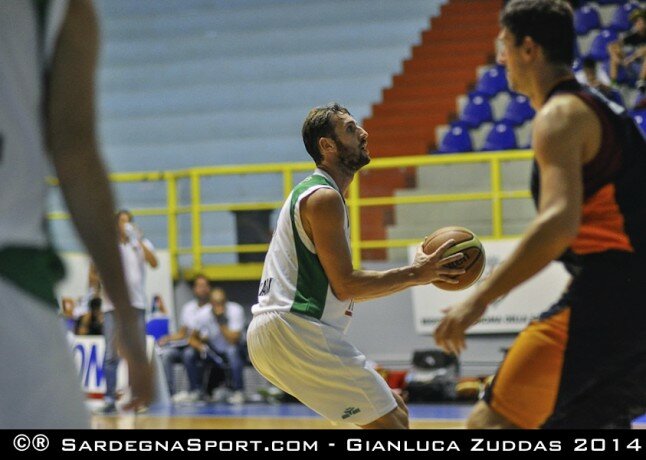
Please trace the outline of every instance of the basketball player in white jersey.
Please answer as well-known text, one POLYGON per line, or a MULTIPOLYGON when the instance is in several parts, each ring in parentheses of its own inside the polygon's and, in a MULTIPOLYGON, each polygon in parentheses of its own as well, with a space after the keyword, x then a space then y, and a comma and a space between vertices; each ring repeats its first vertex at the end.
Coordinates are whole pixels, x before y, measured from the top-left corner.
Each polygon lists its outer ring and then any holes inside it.
POLYGON ((321 415, 333 422, 349 422, 364 428, 408 428, 408 412, 403 400, 391 391, 384 380, 366 362, 366 357, 346 340, 345 331, 351 320, 354 302, 388 295, 412 286, 439 280, 454 283, 454 276, 462 274, 463 270, 449 269, 447 265, 463 257, 460 253, 440 260, 440 256, 453 242, 449 241, 430 256, 423 253, 420 246, 412 265, 386 271, 355 270, 352 265, 349 237, 349 222, 344 196, 355 174, 370 161, 367 145, 367 132, 357 124, 346 108, 335 103, 312 109, 305 120, 302 131, 305 146, 316 164, 315 172, 294 188, 281 210, 274 235, 265 261, 258 303, 252 307, 253 319, 248 329, 248 347, 251 359, 257 370, 273 384, 295 397, 321 415))
POLYGON ((90 0, 26 1, 0 1, 0 315, 0 428, 82 428, 90 426, 76 370, 56 312, 53 285, 63 274, 62 264, 51 247, 45 223, 46 177, 49 173, 49 159, 53 165, 74 224, 94 261, 117 308, 121 348, 129 364, 134 407, 149 403, 152 391, 150 367, 145 355, 143 335, 136 328, 118 249, 112 197, 106 173, 99 156, 95 132, 94 81, 98 44, 97 22, 90 0))

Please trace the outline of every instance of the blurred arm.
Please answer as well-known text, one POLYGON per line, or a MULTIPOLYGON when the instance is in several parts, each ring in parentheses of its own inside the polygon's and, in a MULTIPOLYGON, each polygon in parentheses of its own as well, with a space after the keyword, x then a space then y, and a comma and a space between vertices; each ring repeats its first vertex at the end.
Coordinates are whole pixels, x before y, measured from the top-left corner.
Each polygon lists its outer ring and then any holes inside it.
POLYGON ((151 395, 151 373, 144 349, 143 331, 137 331, 135 312, 131 307, 117 241, 117 231, 114 218, 114 204, 105 169, 99 155, 95 130, 95 73, 98 50, 98 24, 90 0, 76 0, 69 3, 68 12, 59 36, 48 82, 45 104, 45 135, 49 153, 60 182, 60 186, 74 224, 96 267, 110 298, 114 303, 122 352, 128 361, 135 404, 139 402, 146 403, 151 395))

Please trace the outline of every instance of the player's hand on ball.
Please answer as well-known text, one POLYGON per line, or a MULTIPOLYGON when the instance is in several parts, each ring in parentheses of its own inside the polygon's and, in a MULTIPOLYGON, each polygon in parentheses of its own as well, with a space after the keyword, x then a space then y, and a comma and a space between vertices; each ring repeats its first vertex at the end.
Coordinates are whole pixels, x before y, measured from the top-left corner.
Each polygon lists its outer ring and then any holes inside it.
POLYGON ((487 305, 472 296, 468 299, 451 307, 444 309, 445 316, 440 322, 434 333, 434 337, 437 344, 441 349, 450 354, 458 355, 466 348, 465 339, 465 331, 472 325, 479 320, 486 310, 487 305))
POLYGON ((413 264, 417 271, 424 285, 432 282, 441 281, 452 284, 459 282, 454 278, 465 273, 464 269, 449 268, 448 265, 463 258, 463 254, 459 253, 443 258, 442 254, 456 242, 451 239, 442 244, 437 250, 430 254, 425 254, 423 248, 423 242, 418 247, 413 264))

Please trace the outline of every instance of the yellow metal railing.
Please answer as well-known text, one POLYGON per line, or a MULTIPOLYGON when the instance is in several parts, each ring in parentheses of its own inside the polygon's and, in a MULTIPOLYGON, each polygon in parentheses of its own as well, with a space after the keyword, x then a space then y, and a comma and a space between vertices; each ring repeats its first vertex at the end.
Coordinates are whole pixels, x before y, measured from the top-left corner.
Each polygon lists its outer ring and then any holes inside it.
MULTIPOLYGON (((287 198, 294 185, 294 174, 314 170, 311 162, 191 168, 187 170, 175 171, 110 174, 110 180, 117 183, 166 182, 166 208, 152 208, 132 209, 134 216, 167 216, 167 244, 171 259, 172 274, 175 279, 181 276, 189 277, 198 272, 204 272, 211 278, 223 280, 260 279, 262 263, 253 263, 218 265, 204 265, 202 255, 207 254, 238 253, 258 253, 267 251, 268 244, 254 244, 219 246, 202 246, 202 214, 210 212, 264 210, 279 209, 282 205, 282 201, 243 203, 202 203, 201 196, 202 180, 207 177, 231 175, 282 174, 283 197, 287 198), (191 247, 180 247, 180 230, 178 219, 180 215, 190 215, 191 229, 191 247), (190 205, 184 206, 179 204, 178 185, 179 180, 188 180, 190 185, 190 205), (179 255, 192 255, 192 266, 179 268, 179 255)), ((360 175, 356 176, 349 189, 347 200, 351 229, 352 256, 355 267, 361 266, 361 249, 405 247, 418 242, 420 237, 413 239, 361 240, 361 226, 360 211, 362 207, 406 204, 459 202, 464 201, 489 201, 492 209, 492 238, 503 238, 503 200, 530 198, 529 190, 505 191, 502 186, 501 162, 525 161, 533 158, 530 151, 507 151, 486 153, 420 156, 374 159, 365 169, 370 170, 481 163, 488 163, 490 167, 490 190, 481 192, 360 198, 360 175)), ((68 219, 69 215, 63 212, 49 213, 49 219, 68 219)), ((50 179, 50 184, 56 185, 56 179, 50 179)))

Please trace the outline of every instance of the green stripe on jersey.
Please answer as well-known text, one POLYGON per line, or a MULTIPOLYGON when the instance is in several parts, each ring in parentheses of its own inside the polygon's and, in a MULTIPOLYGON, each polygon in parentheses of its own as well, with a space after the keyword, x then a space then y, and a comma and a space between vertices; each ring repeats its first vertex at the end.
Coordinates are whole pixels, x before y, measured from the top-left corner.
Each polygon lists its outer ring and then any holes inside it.
POLYGON ((320 175, 312 175, 307 178, 296 187, 293 192, 290 207, 290 215, 297 257, 298 271, 295 297, 291 310, 298 313, 318 319, 322 318, 329 285, 329 281, 317 255, 309 251, 300 238, 295 223, 295 209, 299 196, 313 186, 323 185, 335 188, 327 179, 320 175))
POLYGON ((65 270, 61 260, 52 248, 14 247, 0 248, 0 276, 32 295, 49 304, 54 308, 58 308, 54 293, 54 284, 64 277, 65 270))

